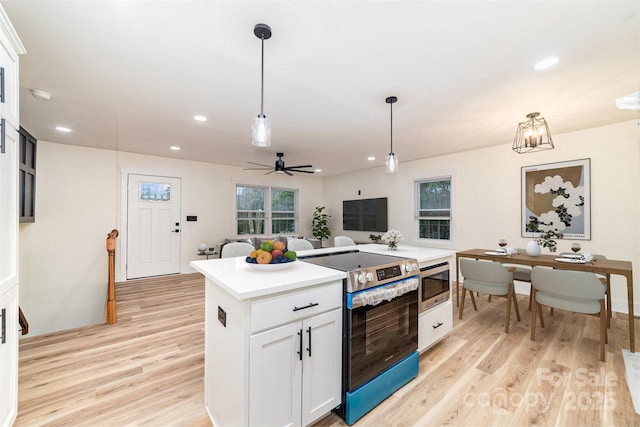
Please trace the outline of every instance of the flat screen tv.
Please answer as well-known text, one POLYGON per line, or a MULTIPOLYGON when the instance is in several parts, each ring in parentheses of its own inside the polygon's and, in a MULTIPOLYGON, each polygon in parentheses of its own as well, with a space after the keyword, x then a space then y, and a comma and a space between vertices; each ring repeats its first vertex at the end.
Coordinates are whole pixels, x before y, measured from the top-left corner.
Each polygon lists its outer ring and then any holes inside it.
POLYGON ((387 198, 374 198, 370 199, 350 200, 343 201, 343 230, 370 231, 383 232, 387 232, 387 198))

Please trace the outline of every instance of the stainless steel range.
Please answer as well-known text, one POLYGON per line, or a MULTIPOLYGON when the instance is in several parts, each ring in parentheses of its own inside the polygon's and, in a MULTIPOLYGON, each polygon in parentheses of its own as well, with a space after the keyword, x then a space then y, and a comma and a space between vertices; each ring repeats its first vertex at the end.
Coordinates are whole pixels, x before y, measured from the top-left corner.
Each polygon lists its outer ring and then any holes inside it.
POLYGON ((303 261, 347 272, 347 278, 344 282, 343 355, 343 403, 336 411, 350 426, 361 417, 418 374, 418 303, 419 269, 417 260, 387 255, 373 254, 354 250, 304 257, 303 261))

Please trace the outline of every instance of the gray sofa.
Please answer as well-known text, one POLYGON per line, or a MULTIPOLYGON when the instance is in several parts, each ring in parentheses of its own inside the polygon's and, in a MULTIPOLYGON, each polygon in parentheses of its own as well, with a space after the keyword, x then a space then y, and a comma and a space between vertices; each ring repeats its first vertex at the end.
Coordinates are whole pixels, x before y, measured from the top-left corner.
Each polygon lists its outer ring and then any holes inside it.
POLYGON ((231 238, 227 238, 222 242, 220 244, 218 252, 219 256, 222 252, 222 249, 225 244, 232 242, 246 242, 252 244, 257 250, 260 246, 264 241, 270 240, 274 241, 280 241, 286 244, 289 239, 299 238, 303 238, 311 243, 315 249, 321 248, 321 240, 311 237, 306 237, 298 235, 288 235, 254 236, 248 235, 246 236, 242 236, 231 238))

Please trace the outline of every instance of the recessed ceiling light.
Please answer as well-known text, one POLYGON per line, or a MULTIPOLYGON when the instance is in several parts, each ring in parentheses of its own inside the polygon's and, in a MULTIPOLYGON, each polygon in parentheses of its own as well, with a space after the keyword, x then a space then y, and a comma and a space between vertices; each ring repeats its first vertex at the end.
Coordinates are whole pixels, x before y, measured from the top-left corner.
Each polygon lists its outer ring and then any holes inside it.
POLYGON ((179 151, 181 148, 178 146, 171 146, 170 149, 174 151, 179 151))
POLYGON ((374 161, 376 158, 374 156, 370 156, 366 159, 369 161, 374 161))
POLYGON ((322 172, 322 169, 315 169, 315 172, 320 173, 318 172, 322 172))
POLYGON ((203 122, 207 121, 207 118, 204 116, 200 115, 196 115, 193 117, 195 121, 203 122))
POLYGON ((71 131, 71 129, 67 127, 61 126, 56 126, 55 128, 56 130, 61 132, 70 133, 71 131))
POLYGON ((559 56, 551 56, 549 57, 537 62, 534 66, 534 69, 539 70, 543 70, 551 67, 555 65, 559 62, 560 58, 559 56))

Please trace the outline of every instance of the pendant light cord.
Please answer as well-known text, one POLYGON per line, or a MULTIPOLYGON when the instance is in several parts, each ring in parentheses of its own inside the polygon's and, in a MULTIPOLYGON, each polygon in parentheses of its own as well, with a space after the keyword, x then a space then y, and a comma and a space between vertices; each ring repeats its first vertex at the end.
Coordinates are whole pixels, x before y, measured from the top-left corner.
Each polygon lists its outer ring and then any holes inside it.
POLYGON ((393 103, 390 103, 391 112, 390 117, 390 137, 391 147, 390 145, 391 151, 390 149, 391 154, 394 154, 393 149, 393 103))
POLYGON ((261 63, 261 109, 260 116, 264 118, 263 110, 264 88, 264 37, 265 36, 261 37, 262 48, 261 63))

